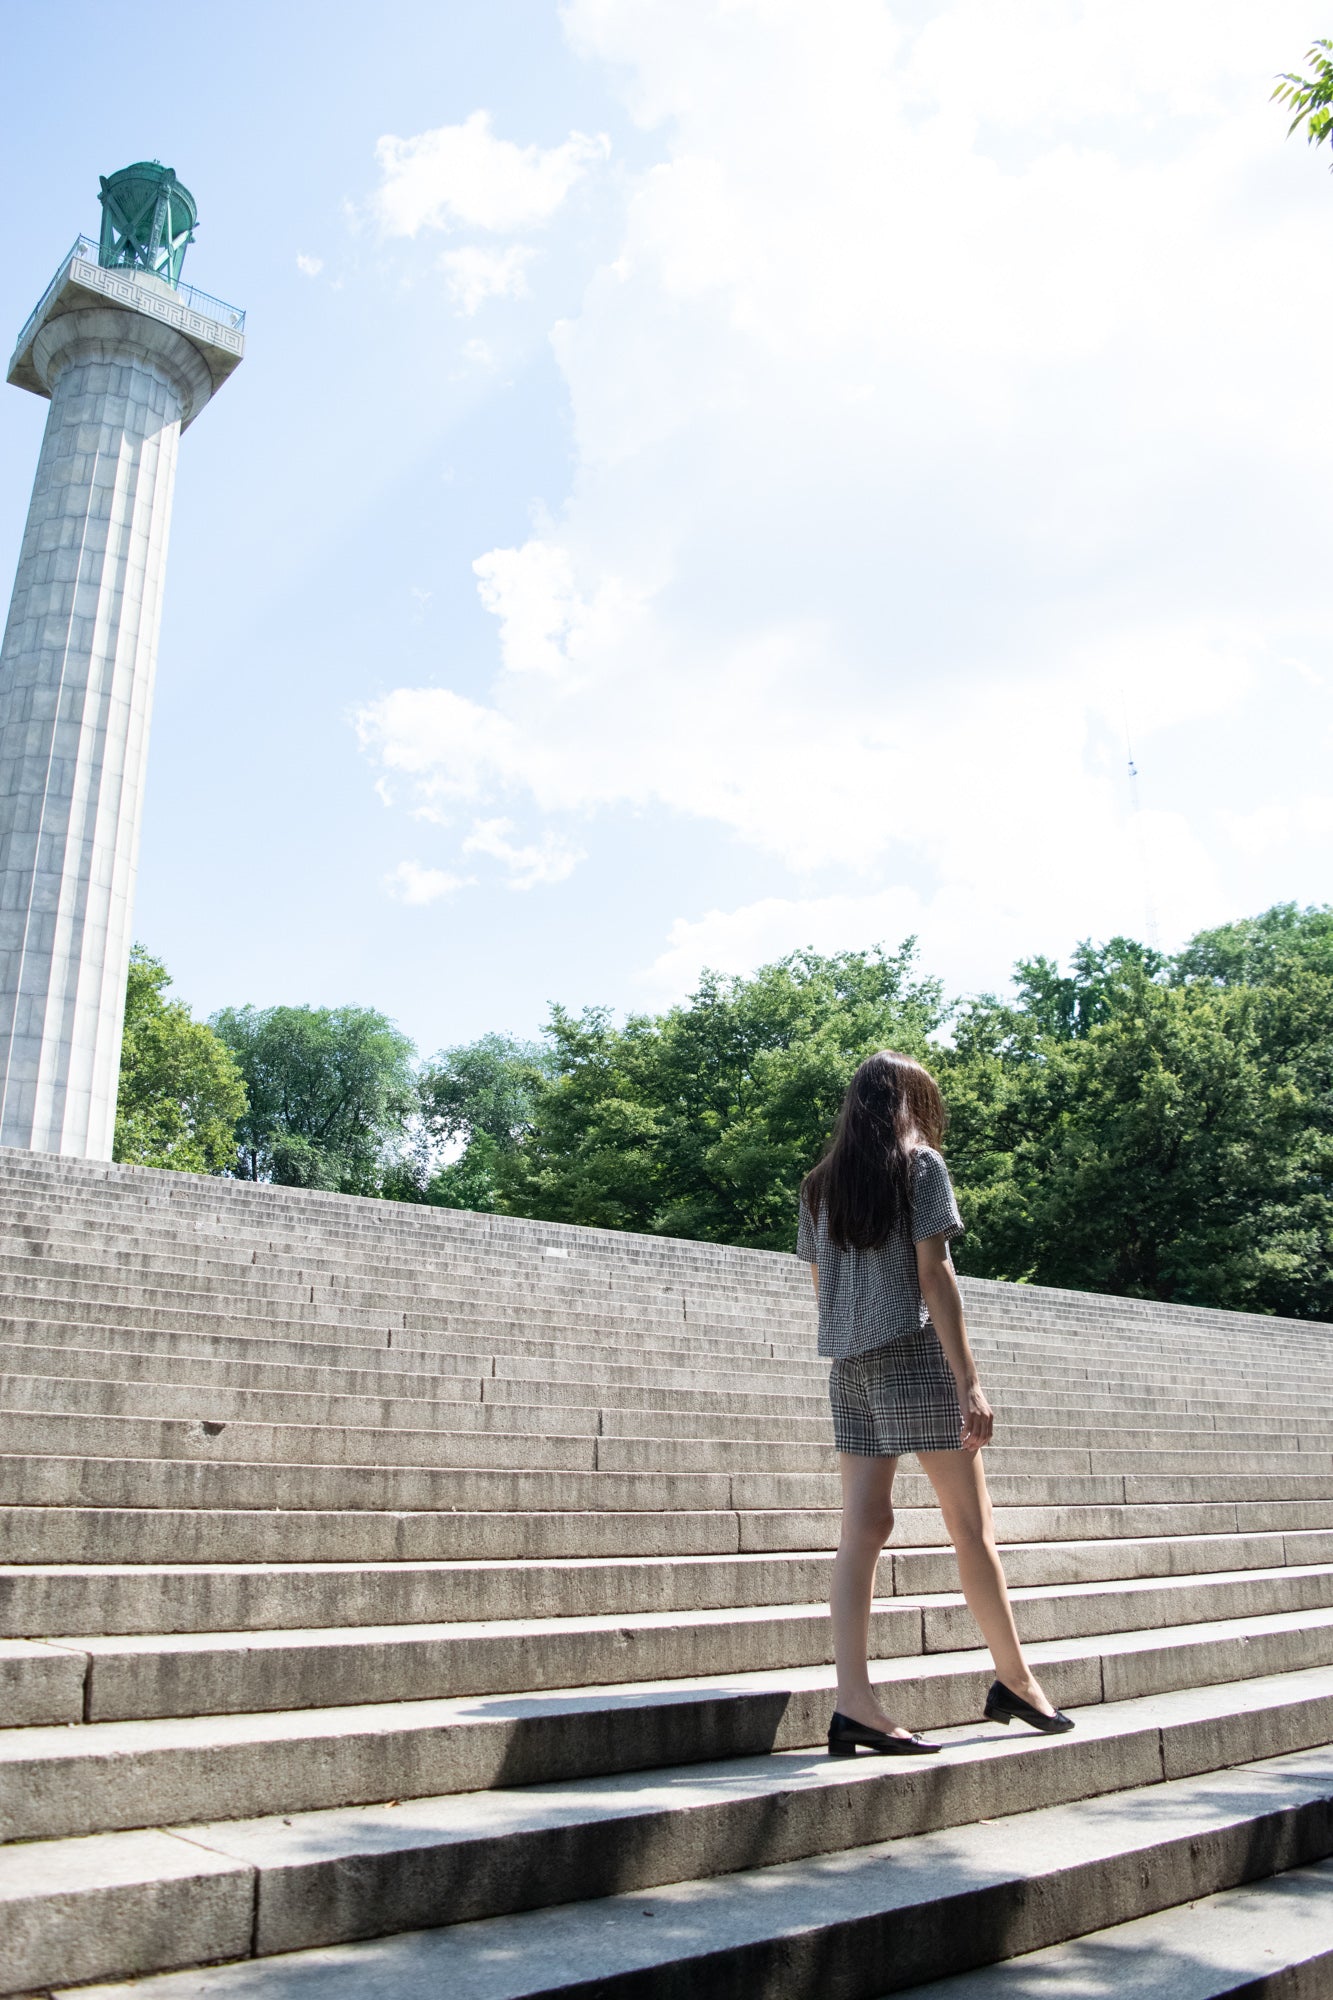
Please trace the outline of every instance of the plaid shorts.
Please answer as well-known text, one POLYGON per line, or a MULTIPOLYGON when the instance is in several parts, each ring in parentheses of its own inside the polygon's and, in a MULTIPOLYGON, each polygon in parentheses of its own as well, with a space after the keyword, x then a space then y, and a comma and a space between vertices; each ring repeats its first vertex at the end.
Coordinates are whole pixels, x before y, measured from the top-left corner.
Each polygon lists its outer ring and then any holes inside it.
POLYGON ((906 1452, 960 1449, 962 1427, 956 1386, 933 1326, 928 1323, 919 1332, 832 1364, 829 1385, 836 1450, 860 1456, 898 1456, 906 1452))

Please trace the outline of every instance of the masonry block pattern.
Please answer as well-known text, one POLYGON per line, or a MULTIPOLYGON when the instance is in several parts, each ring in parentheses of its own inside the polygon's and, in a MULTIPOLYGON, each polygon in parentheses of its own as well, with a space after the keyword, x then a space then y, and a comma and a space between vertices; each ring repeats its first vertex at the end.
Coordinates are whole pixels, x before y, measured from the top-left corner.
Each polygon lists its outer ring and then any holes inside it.
POLYGON ((833 1692, 826 1599, 840 1498, 808 1270, 792 1257, 0 1151, 0 1992, 83 1993, 83 2000, 407 2000, 587 1996, 986 2000, 1333 1992, 1333 1355, 1325 1326, 965 1279, 969 1325, 999 1422, 987 1469, 1019 1629, 1046 1688, 1078 1725, 1056 1740, 980 1721, 989 1672, 927 1482, 906 1459, 871 1623, 873 1671, 894 1714, 942 1742, 937 1757, 833 1762, 821 1753, 833 1692))
POLYGON ((110 1159, 151 709, 178 443, 181 424, 207 400, 211 384, 198 354, 184 337, 134 312, 103 308, 63 315, 38 334, 34 358, 51 400, 0 659, 0 1143, 110 1159))

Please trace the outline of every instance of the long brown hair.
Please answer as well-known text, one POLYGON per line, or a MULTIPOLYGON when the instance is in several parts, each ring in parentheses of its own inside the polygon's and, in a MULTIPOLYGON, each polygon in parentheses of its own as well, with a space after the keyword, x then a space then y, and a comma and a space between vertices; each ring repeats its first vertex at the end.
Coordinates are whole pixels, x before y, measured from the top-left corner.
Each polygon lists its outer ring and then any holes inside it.
POLYGON ((802 1183, 801 1195, 815 1219, 824 1210, 830 1241, 838 1247, 868 1249, 881 1245, 900 1224, 910 1225, 913 1152, 920 1146, 940 1147, 948 1117, 935 1079, 912 1058, 885 1049, 869 1057, 858 1067, 847 1089, 827 1152, 802 1183))

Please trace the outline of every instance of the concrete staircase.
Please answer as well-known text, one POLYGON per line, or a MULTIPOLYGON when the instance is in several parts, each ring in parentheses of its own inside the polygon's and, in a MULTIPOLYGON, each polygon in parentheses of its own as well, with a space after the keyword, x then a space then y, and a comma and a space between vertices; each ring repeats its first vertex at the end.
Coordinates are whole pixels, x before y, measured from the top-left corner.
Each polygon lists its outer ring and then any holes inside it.
POLYGON ((0 1992, 143 1992, 156 2000, 510 1998, 521 1994, 875 1997, 929 1983, 942 2000, 1035 1995, 1333 1993, 1333 1344, 1322 1327, 969 1281, 968 1317, 1001 1427, 987 1462, 1020 1625, 1050 1693, 1080 1724, 1060 1740, 978 1724, 988 1674, 925 1481, 907 1460, 873 1639, 898 1714, 948 1743, 933 1760, 831 1762, 821 1752, 831 1684, 825 1602, 838 1496, 807 1270, 791 1258, 0 1152, 0 1908, 0 1992))

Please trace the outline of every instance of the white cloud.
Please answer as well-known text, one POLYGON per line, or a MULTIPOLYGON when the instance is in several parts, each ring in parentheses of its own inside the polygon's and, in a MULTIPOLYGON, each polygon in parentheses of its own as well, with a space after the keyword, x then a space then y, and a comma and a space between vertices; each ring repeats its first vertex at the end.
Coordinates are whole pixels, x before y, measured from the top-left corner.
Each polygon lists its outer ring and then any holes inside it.
POLYGON ((1235 711, 1259 684, 1267 650, 1262 629, 1248 621, 1226 620, 1205 614, 1197 618, 1155 625, 1145 620, 1137 624, 1129 644, 1123 631, 1075 645, 1071 661, 1073 671, 1090 691, 1104 718, 1131 736, 1145 737, 1190 721, 1235 711))
MULTIPOLYGON (((1018 953, 1157 921, 1164 940, 1222 915, 1254 878, 1227 873, 1235 851, 1267 851, 1275 820, 1224 829, 1253 746, 1280 743, 1291 658, 1317 693, 1333 624, 1326 447, 1333 393, 1321 346, 1333 303, 1325 175, 1283 137, 1266 89, 1309 32, 1297 0, 1121 0, 942 1, 909 14, 876 1, 571 0, 564 17, 578 48, 619 78, 656 158, 624 175, 621 234, 552 338, 570 398, 576 461, 568 500, 526 543, 475 558, 479 594, 497 621, 497 675, 486 699, 400 688, 362 717, 363 741, 419 808, 589 819, 604 807, 654 808, 710 825, 768 859, 773 892, 728 913, 700 883, 651 976, 668 985, 711 949, 761 953, 847 932, 871 942, 898 904, 966 984, 1018 953), (1191 739, 1209 729, 1213 802, 1192 793, 1191 739), (1128 732, 1152 810, 1132 815, 1124 770, 1128 732)), ((470 217, 411 182, 398 227, 470 217)))
POLYGON ((540 843, 518 846, 509 839, 514 830, 512 822, 503 818, 475 821, 472 831, 462 844, 462 852, 484 854, 505 864, 510 872, 509 888, 519 891, 566 880, 585 855, 582 850, 573 848, 548 831, 540 843))
MULTIPOLYGON (((445 689, 399 689, 361 714, 362 740, 386 769, 410 776, 420 800, 477 800, 526 793, 542 811, 559 814, 612 806, 657 807, 712 821, 797 871, 838 866, 855 878, 881 872, 887 857, 915 851, 942 880, 970 880, 1016 914, 1046 907, 1058 893, 1075 914, 1085 894, 1142 901, 1124 775, 1121 682, 1107 676, 1098 650, 1001 685, 978 681, 946 715, 931 683, 894 688, 889 698, 847 674, 822 628, 749 635, 728 645, 700 637, 690 652, 670 657, 653 622, 637 647, 599 643, 603 628, 625 633, 631 593, 618 583, 611 593, 618 614, 591 615, 558 551, 533 544, 480 562, 484 600, 501 615, 502 680, 495 705, 475 703, 445 689)), ((1141 633, 1145 656, 1163 658, 1158 712, 1173 720, 1208 648, 1199 634, 1141 633)), ((1212 706, 1226 691, 1224 659, 1199 701, 1212 706)))
POLYGON ((608 652, 620 656, 631 641, 634 622, 641 608, 640 596, 619 577, 603 576, 592 598, 584 597, 577 584, 573 558, 567 548, 537 538, 516 549, 496 549, 473 561, 481 602, 499 620, 501 658, 509 674, 567 675, 608 652))
POLYGON ((703 968, 737 974, 806 946, 824 953, 898 945, 910 935, 919 938, 922 965, 955 993, 1001 985, 1014 958, 1043 950, 1058 956, 1080 936, 1125 933, 1171 946, 1195 927, 1228 915, 1213 859, 1182 814, 1144 811, 1131 823, 1115 787, 1107 784, 1082 794, 1058 793, 1005 814, 997 796, 989 802, 1001 835, 986 846, 981 818, 961 817, 957 838, 932 840, 927 849, 935 865, 928 883, 919 888, 898 883, 812 896, 769 896, 732 909, 714 907, 691 919, 680 915, 670 924, 665 949, 634 977, 642 1003, 664 1005, 692 991, 703 968), (1094 817, 1098 840, 1069 846, 1060 838, 1065 823, 1079 812, 1094 817))
POLYGON ((298 252, 296 259, 297 268, 303 274, 312 278, 318 276, 324 267, 323 260, 316 256, 298 252))
POLYGON ((376 149, 383 176, 375 204, 382 226, 389 235, 414 237, 424 229, 443 229, 463 225, 504 233, 528 229, 548 221, 583 174, 610 153, 607 139, 574 132, 558 147, 519 146, 494 136, 489 113, 478 109, 459 125, 445 126, 405 139, 389 135, 381 138, 376 149))
POLYGON ((1223 816, 1224 825, 1236 847, 1248 856, 1260 856, 1301 842, 1314 842, 1326 849, 1333 836, 1333 795, 1311 795, 1288 801, 1273 801, 1242 814, 1228 813, 1223 816))
POLYGON ((472 563, 482 604, 500 620, 500 648, 505 667, 512 672, 557 672, 567 663, 562 644, 582 609, 575 587, 572 564, 568 551, 533 540, 519 549, 495 549, 472 563))
POLYGON ((409 905, 422 906, 454 893, 461 887, 469 886, 473 878, 463 878, 443 870, 425 867, 415 861, 404 860, 384 878, 386 890, 394 899, 409 905))
POLYGON ((526 246, 513 245, 501 250, 472 245, 442 254, 440 262, 448 280, 451 295, 465 314, 472 315, 490 298, 519 298, 527 294, 526 268, 533 254, 526 246))
POLYGON ((444 689, 400 689, 361 710, 356 722, 362 745, 373 752, 387 769, 417 779, 421 795, 429 799, 472 799, 522 766, 512 727, 496 713, 444 689))
POLYGON ((669 1004, 692 991, 705 967, 725 975, 742 974, 805 947, 827 953, 885 945, 892 950, 921 927, 922 900, 910 889, 893 888, 862 896, 843 894, 808 899, 768 897, 734 910, 713 909, 694 921, 680 917, 671 926, 666 949, 637 979, 650 1004, 669 1004))

